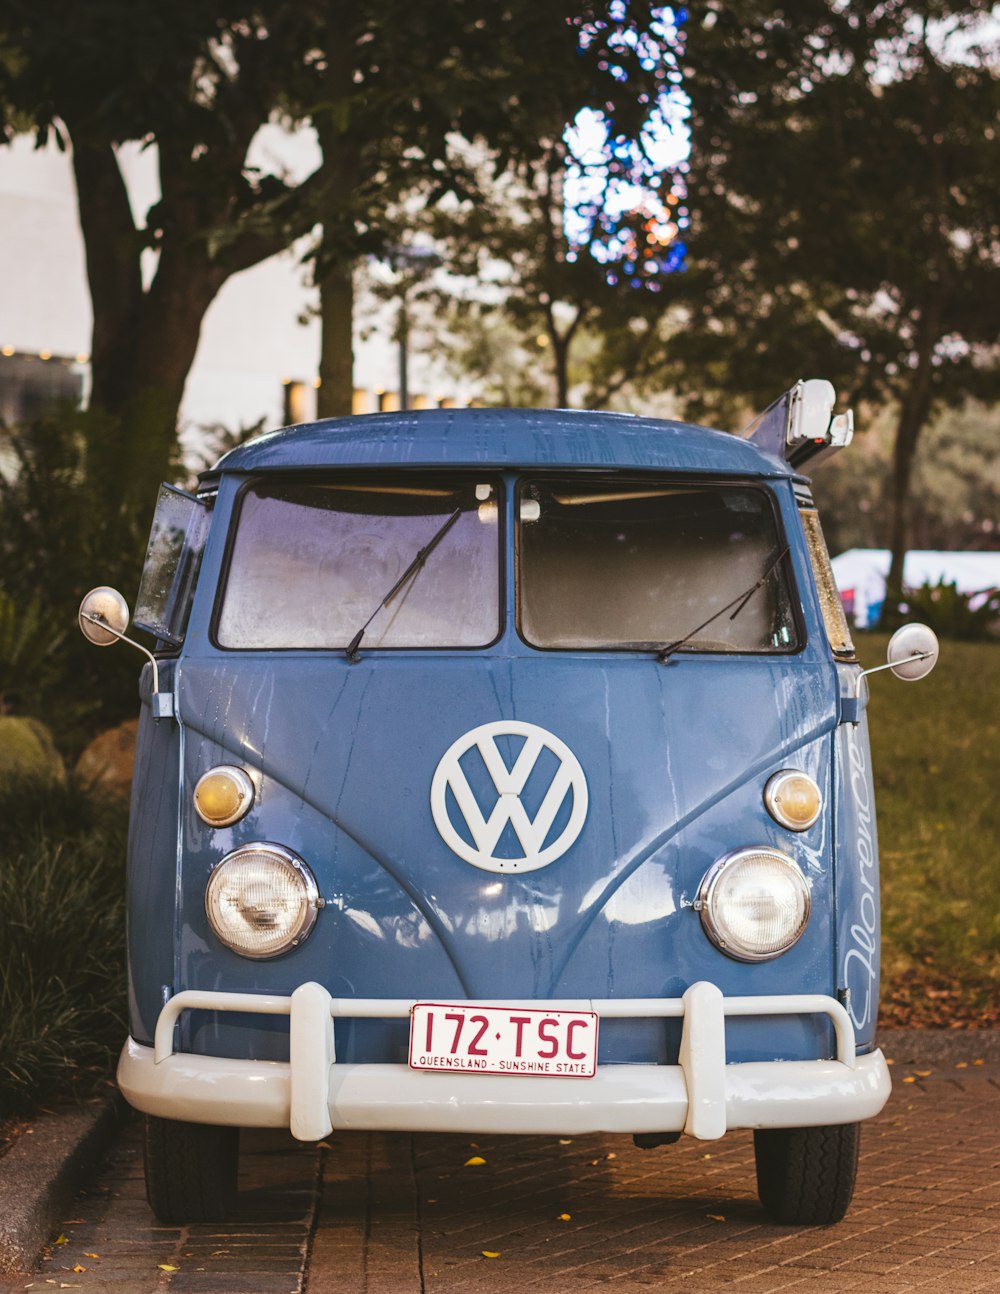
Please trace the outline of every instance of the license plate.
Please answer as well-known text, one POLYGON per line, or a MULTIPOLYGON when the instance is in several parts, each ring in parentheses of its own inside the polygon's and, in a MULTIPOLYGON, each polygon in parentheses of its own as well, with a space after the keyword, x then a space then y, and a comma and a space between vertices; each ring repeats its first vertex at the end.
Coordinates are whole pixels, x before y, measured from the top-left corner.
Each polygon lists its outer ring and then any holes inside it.
POLYGON ((591 1077, 596 1073, 598 1018, 593 1012, 477 1006, 468 1004, 416 1003, 411 1013, 409 1066, 417 1070, 473 1072, 496 1074, 591 1077))

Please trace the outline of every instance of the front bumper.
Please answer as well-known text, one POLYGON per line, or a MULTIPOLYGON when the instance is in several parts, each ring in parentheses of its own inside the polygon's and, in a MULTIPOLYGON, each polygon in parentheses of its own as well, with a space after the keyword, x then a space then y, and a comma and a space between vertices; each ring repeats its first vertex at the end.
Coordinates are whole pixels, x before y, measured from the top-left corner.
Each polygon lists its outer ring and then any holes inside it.
MULTIPOLYGON (((414 1003, 408 999, 333 999, 318 983, 303 984, 289 997, 190 991, 179 993, 165 1005, 158 1020, 153 1049, 128 1039, 119 1061, 118 1082, 129 1104, 146 1113, 189 1122, 250 1127, 286 1127, 300 1140, 318 1140, 337 1128, 411 1131, 548 1134, 683 1132, 703 1140, 717 1139, 730 1129, 816 1126, 857 1122, 877 1114, 888 1099, 891 1083, 881 1051, 857 1058, 851 1021, 838 1001, 823 995, 725 998, 716 986, 703 982, 692 985, 679 999, 545 1001, 550 1009, 593 1010, 602 1018, 682 1018, 682 1036, 678 1065, 600 1065, 594 1078, 419 1072, 400 1064, 345 1064, 335 1062, 333 1022, 335 1017, 406 1018, 414 1003), (251 1061, 173 1053, 176 1020, 185 1009, 290 1015, 290 1062, 251 1061), (837 1060, 725 1063, 725 1017, 825 1013, 833 1022, 837 1040, 837 1060)), ((481 1004, 536 1008, 540 1003, 503 1001, 481 1004)))

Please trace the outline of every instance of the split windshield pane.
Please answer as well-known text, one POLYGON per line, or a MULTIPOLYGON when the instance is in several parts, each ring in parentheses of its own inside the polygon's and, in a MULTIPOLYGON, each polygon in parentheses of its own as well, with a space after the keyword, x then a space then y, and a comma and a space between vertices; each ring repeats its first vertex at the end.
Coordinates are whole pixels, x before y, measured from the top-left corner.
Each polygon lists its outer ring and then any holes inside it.
POLYGON ((354 480, 320 483, 257 483, 242 498, 217 633, 219 645, 235 649, 346 648, 376 611, 364 635, 361 652, 375 648, 471 647, 488 645, 499 633, 499 484, 482 479, 442 478, 399 480, 354 480), (385 606, 381 606, 421 550, 442 533, 423 565, 413 571, 385 606))
POLYGON ((580 649, 617 648, 653 649, 678 642, 735 599, 736 605, 710 622, 682 650, 724 652, 788 652, 798 646, 783 549, 771 497, 763 487, 645 481, 582 482, 578 476, 531 481, 522 486, 519 538, 519 602, 521 632, 530 644, 545 648, 580 649), (740 609, 740 598, 763 580, 740 609))

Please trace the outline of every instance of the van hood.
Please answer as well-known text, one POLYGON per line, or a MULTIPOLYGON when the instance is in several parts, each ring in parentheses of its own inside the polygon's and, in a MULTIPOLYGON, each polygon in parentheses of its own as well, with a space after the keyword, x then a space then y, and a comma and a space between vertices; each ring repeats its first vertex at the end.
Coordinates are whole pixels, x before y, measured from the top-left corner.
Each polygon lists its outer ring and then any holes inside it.
MULTIPOLYGON (((294 849, 312 867, 326 905, 307 944, 274 964, 249 963, 217 948, 196 902, 187 902, 182 948, 183 984, 281 991, 274 982, 324 981, 337 995, 505 997, 660 995, 704 976, 733 992, 747 968, 724 957, 707 941, 691 905, 705 871, 720 855, 743 845, 776 844, 792 854, 815 886, 829 885, 830 842, 826 814, 806 836, 793 837, 768 818, 760 796, 768 776, 784 766, 805 768, 829 795, 829 733, 836 719, 836 680, 831 667, 797 658, 676 655, 668 664, 631 657, 370 654, 352 666, 338 653, 245 654, 186 660, 178 669, 179 718, 184 734, 185 803, 198 776, 218 762, 240 763, 254 774, 260 790, 250 815, 232 828, 211 832, 188 808, 182 813, 183 885, 200 893, 209 870, 225 852, 250 840, 269 840, 294 849)), ((784 992, 791 958, 806 968, 802 991, 829 991, 828 924, 822 915, 795 949, 762 971, 784 992)))

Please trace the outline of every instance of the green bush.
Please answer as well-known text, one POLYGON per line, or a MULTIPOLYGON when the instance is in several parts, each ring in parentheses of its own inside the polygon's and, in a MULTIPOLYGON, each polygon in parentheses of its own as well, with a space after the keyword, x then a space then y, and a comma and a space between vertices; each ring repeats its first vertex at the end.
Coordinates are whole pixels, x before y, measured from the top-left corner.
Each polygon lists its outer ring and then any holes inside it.
POLYGON ((109 495, 113 483, 102 470, 98 448, 113 428, 95 412, 64 409, 18 429, 0 428, 0 661, 0 711, 39 718, 53 731, 58 748, 72 759, 95 733, 134 715, 140 658, 129 648, 95 649, 80 634, 76 621, 79 603, 87 590, 103 583, 118 587, 129 601, 135 597, 154 499, 139 505, 109 495))
POLYGON ((1000 590, 994 590, 985 597, 961 593, 954 582, 947 583, 942 579, 936 585, 925 584, 918 589, 906 592, 907 619, 927 623, 941 639, 964 641, 981 641, 1000 636, 1000 590))
POLYGON ((126 1030, 125 1013, 124 865, 128 811, 118 802, 101 799, 73 778, 63 782, 23 781, 0 788, 0 819, 4 824, 0 867, 0 1119, 61 1098, 80 1096, 107 1082, 126 1030))

